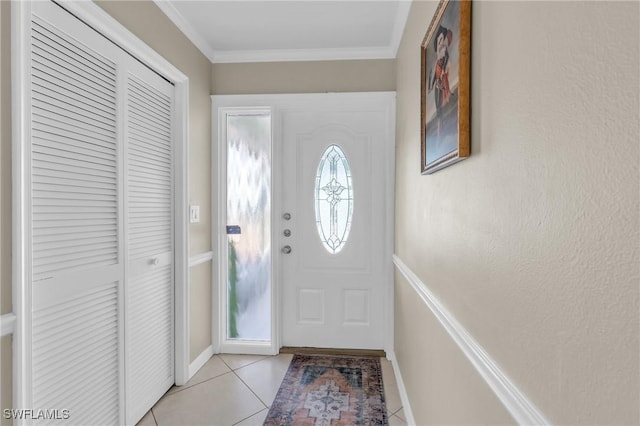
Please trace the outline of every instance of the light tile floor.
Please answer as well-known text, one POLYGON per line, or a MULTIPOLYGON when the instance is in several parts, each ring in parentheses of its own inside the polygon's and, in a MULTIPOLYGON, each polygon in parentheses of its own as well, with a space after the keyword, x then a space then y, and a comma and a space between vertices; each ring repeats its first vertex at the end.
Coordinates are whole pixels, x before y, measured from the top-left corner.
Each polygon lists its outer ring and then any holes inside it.
MULTIPOLYGON (((185 386, 171 388, 139 422, 138 426, 191 425, 213 425, 217 426, 234 425, 262 425, 292 358, 288 353, 274 356, 236 355, 221 354, 213 356, 185 386)), ((388 360, 381 358, 385 395, 390 426, 406 425, 405 417, 392 366, 388 360)))

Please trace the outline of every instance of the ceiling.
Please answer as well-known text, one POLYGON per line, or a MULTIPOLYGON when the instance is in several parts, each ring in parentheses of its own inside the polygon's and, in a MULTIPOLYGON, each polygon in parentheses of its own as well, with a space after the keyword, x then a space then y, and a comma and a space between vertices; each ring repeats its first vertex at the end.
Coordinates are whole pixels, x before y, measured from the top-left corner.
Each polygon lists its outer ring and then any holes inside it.
POLYGON ((356 0, 286 0, 282 1, 266 0, 258 1, 236 0, 154 0, 157 5, 213 63, 260 62, 395 58, 411 4, 410 0, 380 0, 376 1, 356 0))

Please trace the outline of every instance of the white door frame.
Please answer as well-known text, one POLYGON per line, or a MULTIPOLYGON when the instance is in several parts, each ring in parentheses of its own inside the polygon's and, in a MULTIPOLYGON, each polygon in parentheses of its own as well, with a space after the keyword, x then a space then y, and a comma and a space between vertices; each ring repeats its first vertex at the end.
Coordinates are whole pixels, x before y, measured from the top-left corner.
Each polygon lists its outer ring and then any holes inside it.
MULTIPOLYGON (((212 232, 212 247, 217 247, 222 254, 221 242, 225 236, 220 234, 226 225, 223 220, 226 215, 226 202, 223 185, 226 181, 226 153, 220 138, 219 115, 223 108, 232 109, 270 108, 272 112, 272 170, 282 170, 282 134, 281 111, 293 108, 311 108, 319 102, 339 102, 351 99, 384 100, 388 102, 387 127, 386 139, 390 141, 384 148, 387 162, 383 172, 386 177, 385 236, 387 243, 385 250, 385 274, 387 286, 385 294, 384 321, 385 327, 383 331, 385 351, 389 354, 393 351, 393 309, 394 303, 393 280, 393 264, 392 260, 394 236, 395 175, 395 92, 348 92, 344 93, 280 94, 234 95, 212 95, 212 141, 214 145, 212 152, 212 164, 217 166, 218 173, 212 173, 212 188, 214 193, 212 197, 212 224, 216 224, 212 232)), ((281 250, 281 221, 277 216, 282 210, 281 192, 283 183, 280 175, 271 175, 276 177, 272 181, 272 248, 272 344, 275 353, 281 348, 282 324, 282 313, 280 307, 282 302, 283 292, 280 280, 281 250)), ((225 302, 222 298, 222 285, 227 276, 223 274, 223 265, 219 265, 213 292, 218 295, 218 305, 225 302)), ((221 344, 225 324, 212 324, 221 328, 214 334, 214 352, 219 353, 222 349, 227 350, 228 346, 221 344)), ((215 306, 220 311, 221 307, 215 306)))
MULTIPOLYGON (((231 341, 226 339, 226 315, 227 310, 226 301, 226 288, 228 264, 228 245, 226 233, 221 231, 226 229, 227 203, 226 179, 227 165, 227 154, 226 135, 226 129, 219 125, 227 113, 239 112, 252 113, 270 113, 272 122, 271 131, 271 167, 272 173, 279 165, 279 159, 275 150, 277 138, 274 125, 275 113, 274 109, 267 105, 249 104, 231 105, 227 103, 229 96, 216 96, 212 97, 212 142, 218 146, 212 149, 212 164, 217 164, 217 173, 212 173, 212 224, 216 224, 212 229, 212 247, 216 247, 220 254, 212 293, 216 295, 213 306, 213 310, 216 315, 212 322, 214 353, 246 353, 270 355, 278 354, 279 344, 278 324, 275 314, 278 310, 278 298, 275 284, 278 279, 278 268, 274 267, 274 259, 277 254, 273 250, 273 242, 275 235, 273 231, 273 220, 271 238, 272 243, 271 258, 271 338, 270 342, 244 341, 245 340, 231 341)), ((272 209, 278 195, 272 179, 270 191, 272 203, 272 209)))
MULTIPOLYGON (((29 207, 30 181, 30 136, 29 122, 30 100, 29 57, 31 8, 29 1, 11 2, 12 20, 12 172, 13 183, 12 208, 13 225, 12 246, 13 259, 12 270, 13 310, 16 316, 13 350, 13 409, 32 409, 31 345, 32 333, 31 313, 32 309, 31 260, 31 212, 29 207)), ((175 322, 175 380, 178 385, 184 384, 189 378, 189 325, 188 196, 188 128, 189 78, 93 2, 58 1, 63 7, 149 67, 173 83, 175 87, 174 118, 174 202, 175 322)))

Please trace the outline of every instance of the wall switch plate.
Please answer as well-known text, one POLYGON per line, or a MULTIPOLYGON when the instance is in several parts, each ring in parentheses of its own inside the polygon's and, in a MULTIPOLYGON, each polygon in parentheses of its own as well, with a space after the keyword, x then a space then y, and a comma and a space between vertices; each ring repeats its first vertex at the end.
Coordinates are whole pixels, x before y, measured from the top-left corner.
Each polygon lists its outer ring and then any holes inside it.
POLYGON ((199 223, 200 221, 200 209, 199 205, 190 205, 190 223, 199 223))

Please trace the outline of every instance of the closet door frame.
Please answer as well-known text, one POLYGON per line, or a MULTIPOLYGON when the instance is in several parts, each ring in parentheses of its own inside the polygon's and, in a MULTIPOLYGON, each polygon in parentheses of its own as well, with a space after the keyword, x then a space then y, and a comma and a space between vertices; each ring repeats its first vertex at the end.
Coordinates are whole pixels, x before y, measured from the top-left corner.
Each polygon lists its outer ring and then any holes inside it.
MULTIPOLYGON (((12 25, 12 181, 12 304, 16 320, 13 338, 13 404, 15 409, 32 409, 31 343, 32 331, 31 222, 32 213, 30 209, 31 177, 30 82, 30 46, 31 12, 30 2, 16 1, 11 3, 12 25)), ((174 84, 173 136, 175 141, 173 156, 174 178, 174 252, 175 362, 175 380, 178 386, 187 382, 189 373, 189 273, 188 249, 189 245, 188 222, 188 128, 189 78, 93 2, 57 1, 61 6, 146 65, 174 84)))

